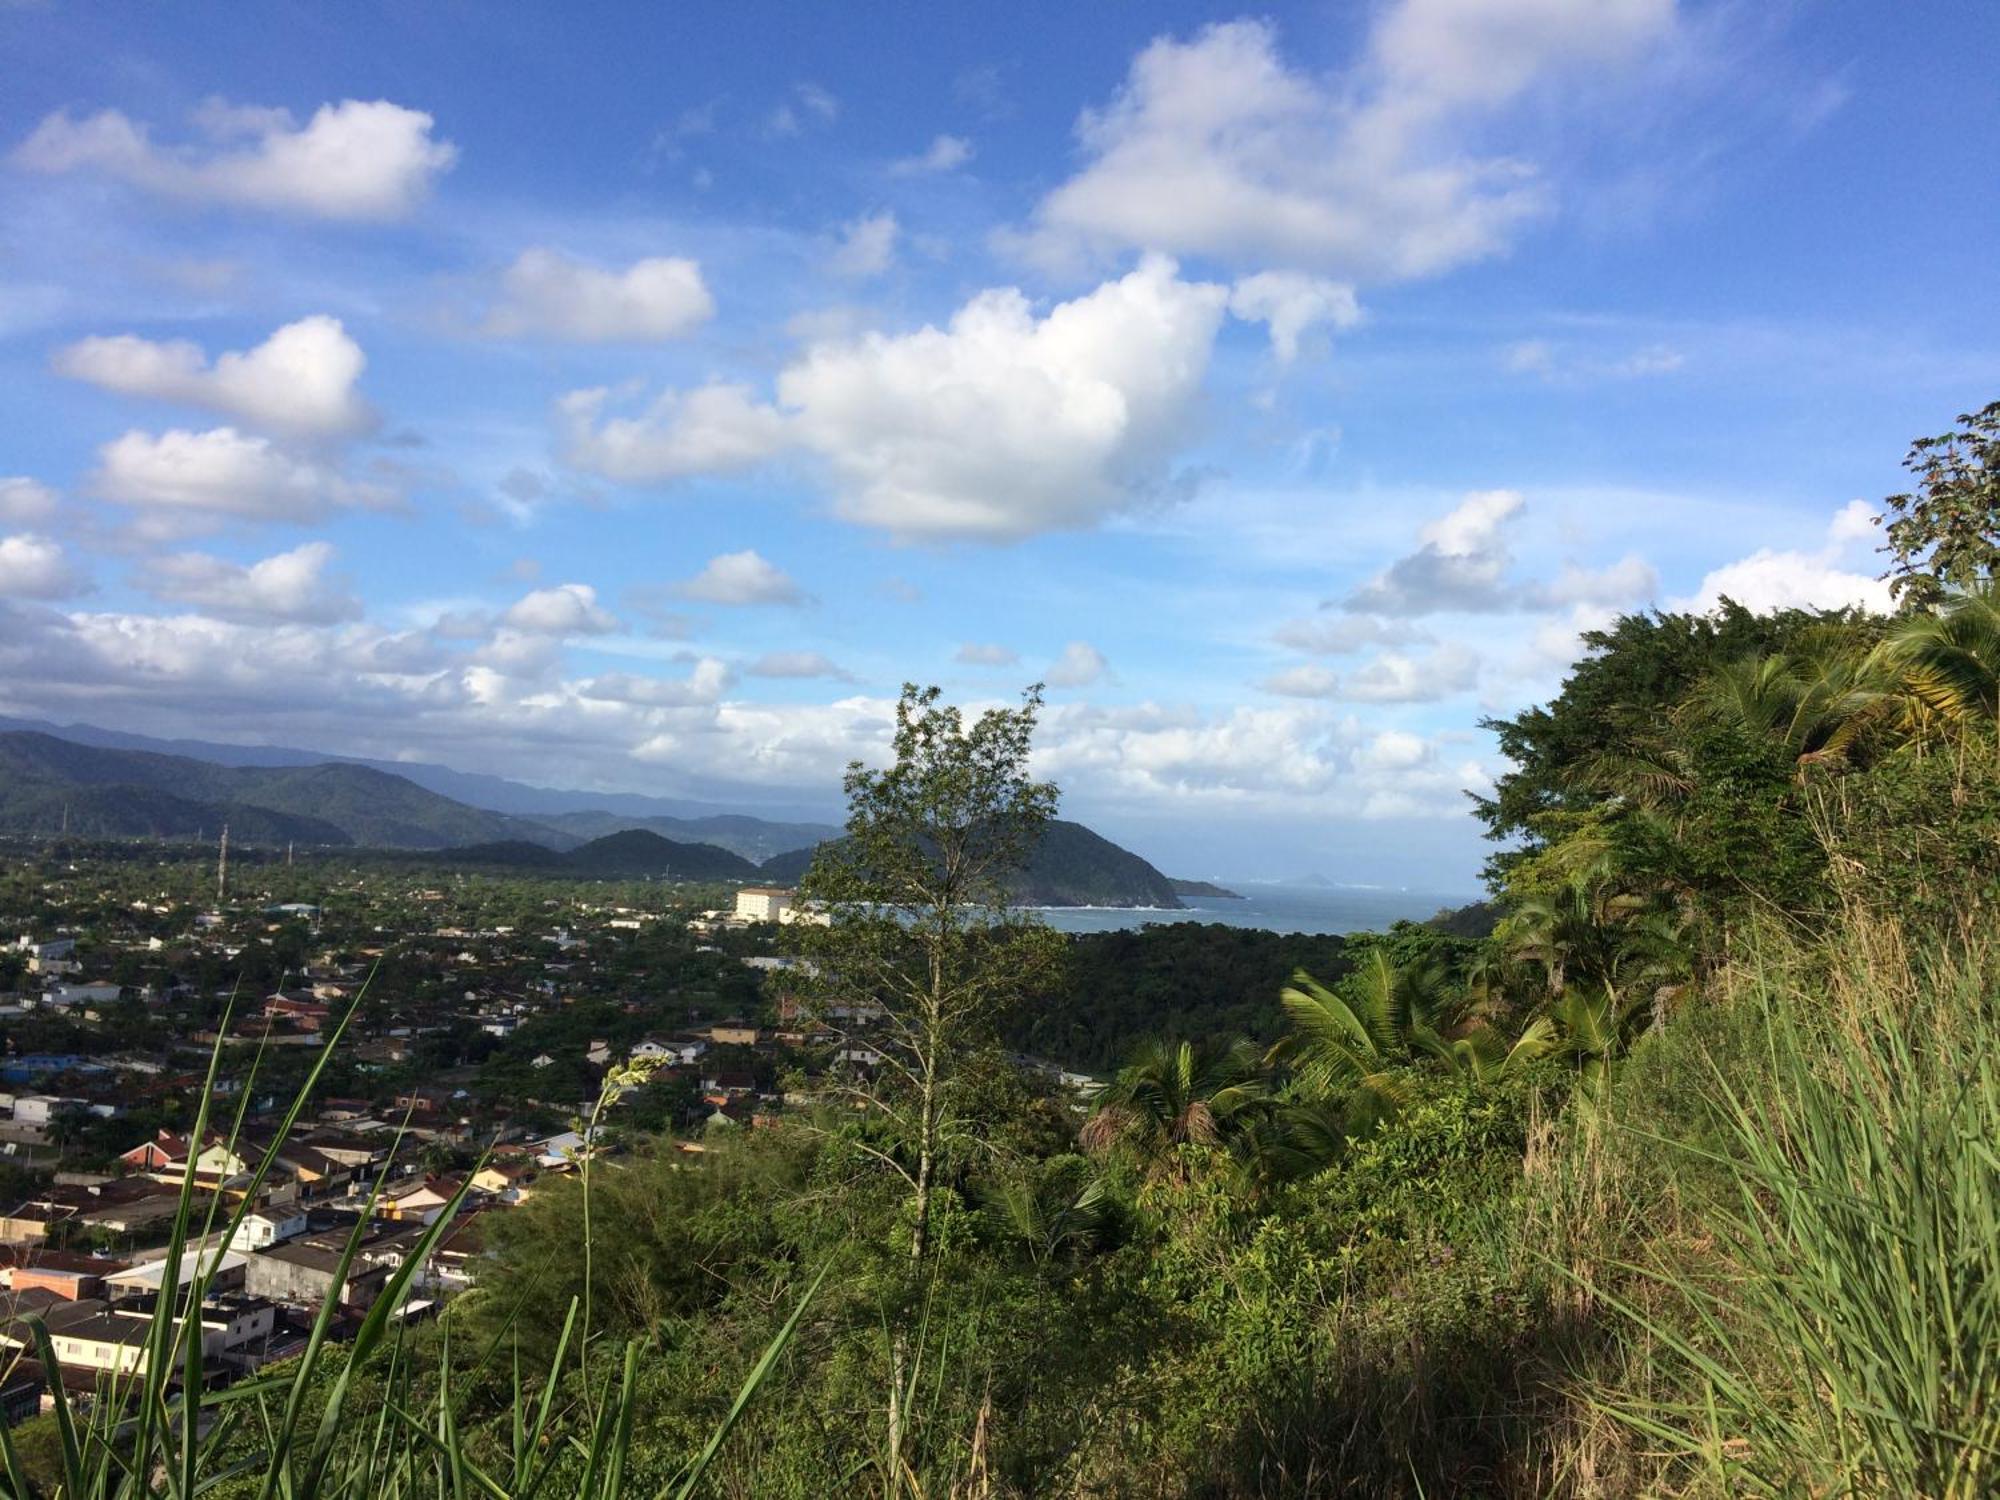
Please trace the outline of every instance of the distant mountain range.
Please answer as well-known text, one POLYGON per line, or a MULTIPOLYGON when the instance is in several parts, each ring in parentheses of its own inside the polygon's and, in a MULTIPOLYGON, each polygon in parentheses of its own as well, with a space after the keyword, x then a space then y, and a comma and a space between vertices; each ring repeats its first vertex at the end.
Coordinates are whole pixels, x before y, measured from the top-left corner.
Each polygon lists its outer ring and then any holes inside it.
MULTIPOLYGON (((400 765, 325 758, 291 763, 307 752, 265 750, 282 764, 220 762, 205 754, 250 755, 255 751, 194 741, 159 741, 92 729, 95 738, 141 741, 140 746, 91 743, 37 729, 6 731, 0 718, 0 832, 104 838, 214 839, 226 822, 238 844, 436 850, 454 862, 546 870, 600 878, 661 877, 796 883, 818 845, 841 831, 829 823, 768 820, 737 813, 705 811, 693 816, 583 806, 526 817, 456 798, 421 784, 400 765), (143 747, 176 744, 185 754, 143 747)), ((1175 884, 1148 862, 1074 822, 1054 821, 1011 894, 1024 905, 1181 908, 1175 884)), ((429 777, 550 797, 573 796, 427 766, 429 777)))
POLYGON ((574 843, 574 838, 501 814, 465 805, 424 789, 406 779, 360 765, 334 762, 296 767, 225 767, 186 757, 86 746, 43 733, 0 733, 0 828, 21 832, 53 832, 64 826, 76 836, 188 838, 215 836, 227 821, 235 838, 249 844, 361 845, 422 849, 515 838, 574 843))
MULTIPOLYGON (((151 737, 80 722, 65 724, 0 715, 0 732, 37 732, 97 748, 149 751, 230 767, 307 767, 332 762, 364 766, 404 778, 425 789, 477 808, 540 820, 551 814, 591 812, 699 822, 716 816, 741 817, 740 808, 715 803, 631 793, 543 787, 424 762, 373 759, 281 746, 249 746, 200 740, 151 737)), ((824 815, 824 810, 776 805, 765 810, 777 823, 796 823, 824 815)), ((828 823, 816 823, 814 839, 835 831, 828 823)))

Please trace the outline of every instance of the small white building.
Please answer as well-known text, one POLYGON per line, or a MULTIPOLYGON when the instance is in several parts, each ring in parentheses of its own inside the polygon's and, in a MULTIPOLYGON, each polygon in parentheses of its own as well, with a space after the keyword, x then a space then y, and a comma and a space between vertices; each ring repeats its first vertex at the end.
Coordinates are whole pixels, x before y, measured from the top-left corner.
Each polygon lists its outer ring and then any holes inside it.
POLYGON ((289 1239, 305 1231, 309 1221, 303 1212, 289 1213, 274 1209, 267 1212, 254 1212, 246 1215, 237 1227, 228 1248, 237 1253, 253 1253, 289 1239))
POLYGON ((781 922, 794 905, 794 893, 791 889, 761 886, 747 886, 737 890, 735 902, 735 919, 746 922, 781 922))
POLYGON ((658 1060, 681 1065, 692 1064, 708 1050, 708 1040, 696 1037, 675 1037, 667 1038, 650 1036, 643 1039, 630 1050, 629 1058, 633 1060, 658 1060))
POLYGON ((13 1117, 17 1123, 44 1128, 58 1115, 71 1110, 82 1110, 86 1101, 72 1097, 42 1094, 23 1094, 15 1096, 13 1104, 13 1117))

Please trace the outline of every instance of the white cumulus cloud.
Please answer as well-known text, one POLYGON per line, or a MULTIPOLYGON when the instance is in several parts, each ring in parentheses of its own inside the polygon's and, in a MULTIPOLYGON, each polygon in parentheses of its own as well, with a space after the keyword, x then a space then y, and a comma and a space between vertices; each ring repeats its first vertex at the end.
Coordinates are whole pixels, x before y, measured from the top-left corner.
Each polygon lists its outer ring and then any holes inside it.
POLYGON ((12 155, 17 166, 48 173, 92 170, 167 197, 244 205, 336 220, 383 220, 405 216, 427 196, 435 180, 456 161, 456 147, 433 136, 433 116, 389 102, 350 100, 322 105, 303 126, 286 111, 209 102, 194 118, 204 142, 162 146, 154 141, 149 127, 114 109, 75 119, 66 111, 47 116, 12 155))
POLYGON ((715 307, 697 261, 676 257, 647 257, 621 270, 599 267, 539 246, 524 251, 503 275, 499 298, 484 322, 485 332, 500 337, 530 336, 582 343, 655 342, 681 338, 713 317, 715 307))
POLYGON ((686 392, 664 391, 641 415, 626 417, 604 415, 612 393, 602 387, 571 392, 557 403, 557 420, 566 459, 573 466, 620 483, 645 484, 749 467, 775 454, 786 440, 785 422, 777 412, 758 402, 748 386, 713 382, 686 392))
POLYGON ((52 361, 58 373, 122 394, 205 408, 282 435, 319 438, 351 434, 368 428, 376 418, 356 387, 367 362, 364 353, 337 318, 322 315, 304 318, 281 327, 254 349, 220 354, 211 365, 200 347, 189 341, 157 342, 130 335, 87 338, 59 350, 52 361))
POLYGON ((610 390, 573 391, 557 405, 566 458, 573 466, 631 485, 750 466, 788 447, 818 458, 832 481, 838 515, 906 541, 1011 541, 1048 531, 1085 528, 1158 496, 1186 432, 1229 295, 1223 286, 1182 280, 1170 260, 1149 256, 1129 274, 1040 313, 1019 289, 988 289, 964 303, 945 326, 817 341, 779 373, 775 405, 762 405, 745 386, 716 384, 664 393, 636 417, 609 416, 610 390))
POLYGON ((817 345, 781 374, 777 390, 800 442, 826 462, 835 482, 840 515, 907 540, 1012 540, 1045 531, 1086 527, 1145 498, 1186 433, 1190 405, 1204 377, 1227 295, 1223 287, 1182 281, 1172 262, 1154 256, 1128 275, 1039 315, 1018 289, 983 291, 962 307, 945 327, 817 345))
POLYGON ((713 557, 698 575, 675 586, 675 592, 682 598, 719 605, 742 606, 770 604, 793 605, 805 603, 807 595, 790 576, 752 549, 713 557))
POLYGON ((1671 608, 1699 612, 1714 610, 1725 597, 1758 613, 1787 608, 1824 609, 1859 606, 1877 613, 1892 613, 1895 606, 1887 581, 1853 566, 1852 555, 1862 550, 1856 544, 1875 535, 1874 509, 1857 499, 1841 509, 1828 524, 1825 544, 1816 550, 1759 549, 1748 556, 1707 572, 1691 596, 1673 601, 1671 608))
POLYGON ((1525 507, 1523 496, 1509 489, 1469 493, 1454 510, 1421 528, 1418 550, 1393 562, 1388 569, 1347 597, 1346 607, 1353 612, 1405 617, 1448 612, 1492 612, 1513 609, 1523 603, 1523 593, 1505 579, 1512 558, 1504 536, 1525 507))
POLYGON ((32 524, 45 521, 55 514, 57 507, 57 495, 51 488, 33 479, 23 476, 0 477, 0 524, 32 524))
POLYGON ((1109 664, 1102 652, 1088 642, 1074 641, 1068 644, 1060 656, 1042 675, 1048 686, 1058 688, 1078 688, 1092 685, 1102 679, 1109 664))
POLYGON ((31 532, 0 537, 0 599, 49 600, 67 597, 88 590, 87 580, 70 562, 60 544, 51 538, 31 532))
POLYGON ((1267 324, 1274 357, 1283 365, 1296 359, 1303 335, 1322 324, 1337 329, 1351 328, 1361 320, 1361 310, 1352 284, 1293 271, 1263 271, 1237 280, 1230 294, 1230 310, 1236 318, 1267 324))
POLYGON ((531 591, 510 607, 502 617, 502 624, 526 635, 553 638, 611 633, 619 628, 618 620, 598 603, 595 589, 587 584, 566 583, 531 591))
POLYGON ((174 554, 148 563, 139 578, 143 586, 162 599, 192 606, 212 617, 252 623, 274 621, 327 624, 360 617, 361 602, 326 574, 336 552, 330 542, 314 541, 245 566, 202 553, 174 554))
POLYGON ((395 494, 383 485, 349 479, 330 466, 290 454, 267 439, 224 427, 202 432, 174 429, 155 435, 133 430, 102 446, 90 485, 100 497, 148 512, 158 523, 194 527, 213 525, 226 518, 306 523, 335 508, 383 508, 395 502, 395 494))
POLYGON ((1273 25, 1250 18, 1209 26, 1187 40, 1159 37, 1140 52, 1110 104, 1083 112, 1075 130, 1087 160, 1082 170, 1043 199, 1019 244, 1029 253, 1053 261, 1135 247, 1355 276, 1406 277, 1436 273, 1502 251, 1522 222, 1544 210, 1549 200, 1530 165, 1515 156, 1480 152, 1477 134, 1497 112, 1563 71, 1614 67, 1669 34, 1674 0, 1395 0, 1380 11, 1363 56, 1343 74, 1324 78, 1293 66, 1282 56, 1273 25))
POLYGON ((1476 654, 1462 645, 1448 643, 1421 657, 1395 651, 1383 653, 1352 673, 1343 675, 1319 663, 1305 664, 1281 671, 1263 682, 1264 690, 1286 697, 1329 699, 1374 703, 1409 703, 1432 702, 1471 690, 1476 684, 1479 664, 1476 654))
POLYGON ((843 227, 838 244, 829 263, 836 274, 859 279, 881 275, 893 265, 900 223, 892 212, 879 212, 856 219, 843 227))

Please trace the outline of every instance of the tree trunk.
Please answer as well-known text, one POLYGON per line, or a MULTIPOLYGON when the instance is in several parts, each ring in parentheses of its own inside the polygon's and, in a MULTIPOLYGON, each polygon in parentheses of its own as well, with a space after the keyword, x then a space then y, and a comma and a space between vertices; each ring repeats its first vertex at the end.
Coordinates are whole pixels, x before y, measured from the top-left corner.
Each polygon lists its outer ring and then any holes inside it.
MULTIPOLYGON (((909 1253, 913 1284, 919 1282, 928 1249, 930 1216, 936 1158, 937 1118, 937 1056, 933 1047, 925 1046, 919 1109, 919 1158, 913 1197, 913 1222, 909 1253)), ((892 1381, 888 1409, 888 1454, 890 1470, 886 1492, 891 1495, 903 1493, 907 1416, 904 1400, 904 1388, 910 1361, 908 1328, 899 1325, 892 1339, 892 1381)))

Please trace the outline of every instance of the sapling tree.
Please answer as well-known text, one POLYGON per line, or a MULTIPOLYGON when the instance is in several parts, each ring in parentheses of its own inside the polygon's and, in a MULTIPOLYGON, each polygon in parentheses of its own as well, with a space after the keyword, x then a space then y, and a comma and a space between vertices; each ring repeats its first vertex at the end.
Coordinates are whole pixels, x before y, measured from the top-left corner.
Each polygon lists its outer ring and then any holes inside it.
MULTIPOLYGON (((854 762, 844 780, 848 809, 845 837, 820 847, 797 893, 807 919, 788 928, 802 965, 801 995, 849 1052, 868 1059, 853 1087, 887 1126, 888 1148, 867 1147, 908 1188, 908 1266, 915 1283, 930 1269, 936 1198, 942 1174, 967 1148, 976 1122, 963 1118, 962 1064, 993 1038, 996 1020, 1009 1003, 1047 983, 1064 950, 1059 935, 1009 904, 1009 880, 1032 856, 1058 803, 1055 786, 1032 778, 1027 763, 1041 699, 1039 686, 1028 690, 1020 707, 986 710, 968 725, 959 708, 941 703, 939 689, 906 685, 896 708, 893 763, 878 770, 854 762)), ((907 1336, 893 1339, 888 1443, 891 1474, 901 1473, 907 1336)))

